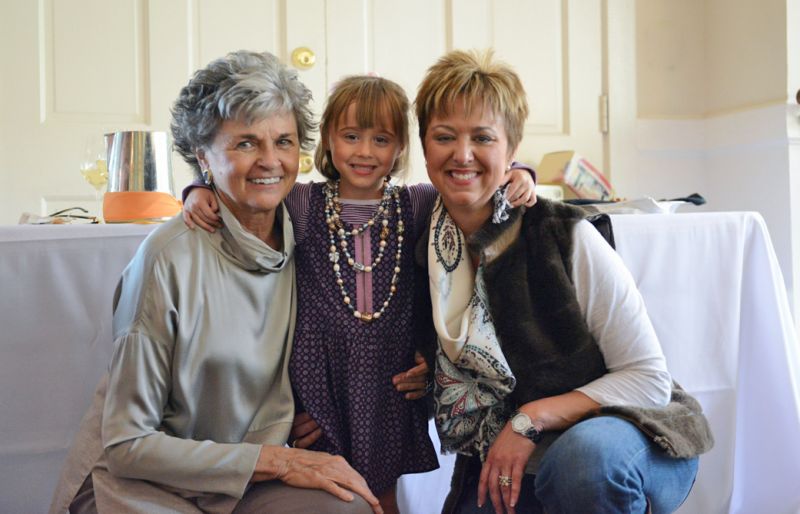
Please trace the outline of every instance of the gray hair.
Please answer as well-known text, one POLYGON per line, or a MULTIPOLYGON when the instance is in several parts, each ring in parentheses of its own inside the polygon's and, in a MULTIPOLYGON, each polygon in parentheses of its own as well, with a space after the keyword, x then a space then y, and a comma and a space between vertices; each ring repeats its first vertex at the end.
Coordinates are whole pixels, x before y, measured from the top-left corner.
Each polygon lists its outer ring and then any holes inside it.
POLYGON ((282 64, 273 54, 240 50, 213 61, 204 68, 197 71, 180 93, 172 108, 171 129, 175 148, 193 169, 199 179, 201 170, 195 154, 196 150, 206 147, 212 142, 222 122, 226 120, 238 120, 250 124, 278 113, 291 112, 296 120, 299 142, 302 149, 309 150, 313 147, 312 133, 316 127, 309 104, 312 98, 311 91, 299 80, 296 72, 282 64))

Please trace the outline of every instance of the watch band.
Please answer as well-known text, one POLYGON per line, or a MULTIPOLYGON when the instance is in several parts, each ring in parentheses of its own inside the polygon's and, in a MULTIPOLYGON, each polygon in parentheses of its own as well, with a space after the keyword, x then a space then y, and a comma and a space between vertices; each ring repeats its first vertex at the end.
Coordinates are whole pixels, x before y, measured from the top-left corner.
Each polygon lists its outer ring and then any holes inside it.
POLYGON ((543 432, 538 429, 533 425, 524 435, 534 443, 539 443, 543 436, 543 432))
POLYGON ((537 443, 541 441, 544 432, 538 428, 527 414, 517 411, 511 421, 512 430, 517 433, 529 439, 534 443, 537 443))

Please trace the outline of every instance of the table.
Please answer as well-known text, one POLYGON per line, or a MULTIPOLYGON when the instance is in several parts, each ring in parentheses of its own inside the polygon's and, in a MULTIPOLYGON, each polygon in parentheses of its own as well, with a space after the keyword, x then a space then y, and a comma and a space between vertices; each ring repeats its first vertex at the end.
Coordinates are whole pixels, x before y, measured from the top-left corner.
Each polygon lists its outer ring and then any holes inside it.
POLYGON ((134 225, 50 225, 46 226, 0 226, 0 413, 0 513, 46 513, 68 447, 100 377, 107 367, 111 353, 111 300, 118 278, 142 240, 153 227, 134 225))
MULTIPOLYGON (((763 219, 756 213, 736 213, 613 216, 618 251, 639 284, 674 377, 700 400, 713 426, 717 446, 700 460, 700 472, 692 494, 679 512, 686 514, 748 513, 800 513, 800 364, 797 342, 782 279, 763 219)), ((34 226, 0 227, 0 437, 0 512, 45 512, 66 451, 91 398, 91 394, 110 357, 111 298, 120 273, 152 226, 107 225, 103 226, 34 226)), ((453 456, 440 456, 442 470, 402 478, 398 500, 404 513, 419 514, 437 513, 449 485, 453 456)))
POLYGON ((695 490, 680 513, 750 513, 797 514, 800 510, 800 353, 784 283, 764 220, 757 213, 710 213, 698 214, 627 216, 612 216, 619 251, 643 295, 673 376, 700 401, 711 423, 716 441, 715 448, 701 459, 695 490))

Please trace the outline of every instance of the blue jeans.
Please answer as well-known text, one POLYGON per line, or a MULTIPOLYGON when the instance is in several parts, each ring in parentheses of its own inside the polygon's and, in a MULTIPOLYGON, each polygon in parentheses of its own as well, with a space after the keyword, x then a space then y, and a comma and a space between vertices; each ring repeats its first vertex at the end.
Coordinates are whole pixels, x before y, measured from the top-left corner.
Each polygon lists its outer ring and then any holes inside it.
MULTIPOLYGON (((698 458, 676 459, 669 457, 646 436, 632 424, 619 418, 604 416, 587 420, 570 428, 547 450, 536 476, 525 476, 516 514, 540 513, 559 514, 646 513, 648 503, 653 514, 673 513, 688 496, 697 473, 698 458)), ((493 513, 493 507, 488 498, 482 510, 477 508, 477 477, 472 477, 466 484, 456 512, 462 514, 493 513)))

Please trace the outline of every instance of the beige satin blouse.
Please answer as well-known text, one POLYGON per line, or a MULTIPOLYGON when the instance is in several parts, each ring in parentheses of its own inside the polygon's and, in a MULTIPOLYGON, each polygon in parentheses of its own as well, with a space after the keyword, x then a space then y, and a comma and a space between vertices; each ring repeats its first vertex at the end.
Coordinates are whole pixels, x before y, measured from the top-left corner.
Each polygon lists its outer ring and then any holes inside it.
POLYGON ((280 214, 284 248, 278 252, 245 230, 220 201, 225 228, 213 234, 187 228, 179 216, 167 222, 146 239, 121 277, 114 299, 113 332, 115 343, 102 415, 102 444, 106 452, 94 466, 95 494, 98 504, 121 505, 137 504, 135 498, 112 498, 127 494, 115 486, 105 487, 106 479, 141 479, 184 498, 194 497, 202 503, 215 504, 213 496, 241 498, 251 478, 262 444, 283 445, 287 440, 295 410, 288 369, 296 306, 292 225, 283 206, 280 214))

